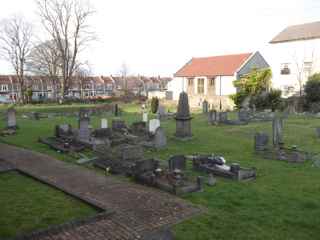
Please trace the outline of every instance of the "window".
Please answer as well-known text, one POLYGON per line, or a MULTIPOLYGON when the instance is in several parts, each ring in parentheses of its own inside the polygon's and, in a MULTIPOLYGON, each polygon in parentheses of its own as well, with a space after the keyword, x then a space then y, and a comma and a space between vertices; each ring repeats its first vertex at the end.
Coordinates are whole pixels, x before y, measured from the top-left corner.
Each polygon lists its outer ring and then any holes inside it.
POLYGON ((204 78, 200 78, 198 79, 198 83, 197 90, 198 94, 203 94, 204 92, 204 78))
POLYGON ((281 75, 290 75, 291 71, 290 70, 290 64, 288 63, 285 63, 281 64, 281 75))
POLYGON ((209 82, 209 84, 211 87, 215 85, 215 78, 211 78, 209 82))
POLYGON ((188 86, 192 86, 193 84, 193 78, 188 78, 188 86))
POLYGON ((6 85, 1 85, 1 86, 0 90, 4 92, 8 91, 8 85, 4 84, 6 85))
POLYGON ((304 75, 306 79, 311 75, 312 67, 312 62, 304 62, 304 75))

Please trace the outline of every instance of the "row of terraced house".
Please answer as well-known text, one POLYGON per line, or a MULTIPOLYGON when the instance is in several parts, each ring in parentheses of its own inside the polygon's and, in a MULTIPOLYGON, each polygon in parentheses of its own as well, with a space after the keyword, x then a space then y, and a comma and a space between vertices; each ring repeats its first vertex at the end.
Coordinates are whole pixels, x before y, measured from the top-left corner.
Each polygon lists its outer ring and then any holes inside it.
MULTIPOLYGON (((167 82, 171 80, 171 78, 156 77, 134 76, 123 77, 115 76, 96 76, 94 77, 73 77, 69 88, 68 89, 68 96, 75 98, 95 98, 99 97, 104 98, 119 94, 126 88, 135 94, 147 96, 149 92, 164 90, 166 86, 167 82)), ((25 86, 30 89, 32 89, 32 100, 40 100, 53 99, 59 97, 60 89, 59 81, 54 82, 47 77, 35 76, 25 76, 25 86)), ((13 75, 0 75, 0 96, 10 101, 17 101, 19 98, 19 86, 17 77, 13 75)))

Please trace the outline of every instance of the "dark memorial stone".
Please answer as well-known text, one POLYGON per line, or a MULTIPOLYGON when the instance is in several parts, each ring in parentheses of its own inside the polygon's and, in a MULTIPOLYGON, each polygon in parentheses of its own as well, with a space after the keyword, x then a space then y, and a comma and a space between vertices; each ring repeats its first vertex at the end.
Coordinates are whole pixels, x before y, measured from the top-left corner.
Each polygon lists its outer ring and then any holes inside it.
POLYGON ((254 138, 255 142, 255 150, 258 151, 264 151, 268 149, 269 136, 267 134, 263 133, 262 133, 258 132, 260 133, 256 133, 254 138))
POLYGON ((177 155, 170 157, 170 158, 168 162, 169 166, 169 170, 171 171, 174 171, 175 169, 184 170, 186 169, 186 159, 184 155, 177 155))
POLYGON ((204 100, 202 103, 202 111, 204 114, 208 113, 209 109, 209 105, 208 101, 204 100))
POLYGON ((176 131, 175 136, 178 138, 184 139, 192 137, 191 128, 191 120, 192 118, 190 114, 189 104, 188 97, 187 93, 183 92, 180 95, 179 99, 178 110, 175 118, 176 122, 176 131))

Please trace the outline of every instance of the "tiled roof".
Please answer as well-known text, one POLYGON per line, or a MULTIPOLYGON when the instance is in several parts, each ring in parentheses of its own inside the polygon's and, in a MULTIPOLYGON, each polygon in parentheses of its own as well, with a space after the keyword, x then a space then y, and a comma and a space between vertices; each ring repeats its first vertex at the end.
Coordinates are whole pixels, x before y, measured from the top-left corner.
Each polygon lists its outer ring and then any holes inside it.
POLYGON ((290 26, 286 28, 270 41, 271 44, 278 43, 294 41, 308 40, 320 38, 320 21, 318 22, 309 23, 303 24, 290 26))
POLYGON ((228 55, 208 57, 198 58, 193 58, 182 68, 174 75, 177 77, 184 77, 207 76, 230 76, 234 75, 237 70, 248 60, 252 53, 243 53, 245 54, 240 54, 228 55))

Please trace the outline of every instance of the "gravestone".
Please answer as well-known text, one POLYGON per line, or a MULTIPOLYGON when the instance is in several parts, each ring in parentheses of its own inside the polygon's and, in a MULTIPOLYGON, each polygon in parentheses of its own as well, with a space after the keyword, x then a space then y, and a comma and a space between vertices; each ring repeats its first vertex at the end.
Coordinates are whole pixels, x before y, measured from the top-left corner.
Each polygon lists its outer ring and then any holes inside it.
POLYGON ((316 130, 316 134, 317 138, 320 138, 320 127, 317 127, 316 130))
POLYGON ((63 124, 59 125, 56 125, 55 130, 55 137, 60 138, 67 137, 71 137, 73 135, 72 128, 70 124, 63 124))
POLYGON ((166 117, 167 116, 165 107, 163 105, 159 105, 158 108, 157 113, 158 119, 162 119, 166 117))
POLYGON ((283 145, 283 119, 278 115, 277 114, 273 120, 272 126, 273 132, 273 146, 277 148, 283 145))
POLYGON ((204 114, 208 113, 209 109, 209 105, 208 101, 204 100, 202 103, 202 111, 204 114))
POLYGON ((148 113, 147 112, 143 112, 142 115, 142 121, 144 122, 148 122, 148 113))
POLYGON ((87 142, 90 140, 90 135, 91 135, 89 126, 90 120, 88 113, 84 111, 80 111, 79 124, 78 138, 80 141, 87 142))
POLYGON ((208 176, 208 180, 207 185, 210 186, 214 186, 216 184, 216 180, 211 172, 208 176))
POLYGON ((192 118, 190 114, 189 103, 188 96, 186 92, 182 92, 180 95, 177 113, 175 118, 176 122, 176 131, 175 136, 178 138, 182 139, 186 139, 192 137, 191 128, 191 120, 192 118))
POLYGON ((167 140, 165 132, 161 127, 160 128, 159 126, 155 132, 154 138, 153 140, 154 146, 156 149, 160 149, 165 148, 167 144, 167 140))
POLYGON ((7 128, 13 128, 13 129, 17 128, 16 115, 16 110, 13 108, 9 108, 6 113, 7 124, 7 128))
POLYGON ((248 110, 244 109, 240 109, 240 111, 238 113, 238 117, 239 121, 246 122, 248 122, 250 119, 250 114, 248 110))
POLYGON ((156 131, 160 126, 160 120, 158 119, 151 119, 149 122, 149 132, 151 133, 155 133, 156 131))
POLYGON ((255 144, 254 143, 255 147, 255 150, 258 151, 264 151, 268 149, 269 136, 265 133, 257 132, 259 133, 256 133, 254 138, 255 144))
POLYGON ((101 119, 101 129, 104 129, 108 128, 108 120, 106 119, 101 119))
POLYGON ((115 119, 113 120, 112 121, 112 128, 113 130, 117 130, 126 129, 127 127, 124 121, 119 119, 115 119))
POLYGON ((217 112, 214 110, 210 110, 208 114, 208 120, 209 124, 215 124, 219 123, 217 121, 217 112))
POLYGON ((174 171, 175 169, 184 170, 186 169, 186 159, 184 155, 177 155, 170 157, 169 161, 168 159, 169 169, 170 171, 174 171))
POLYGON ((219 123, 223 123, 228 121, 228 112, 218 112, 218 119, 217 119, 219 123))
POLYGON ((113 112, 115 117, 119 116, 119 109, 118 104, 115 104, 113 107, 113 112))

